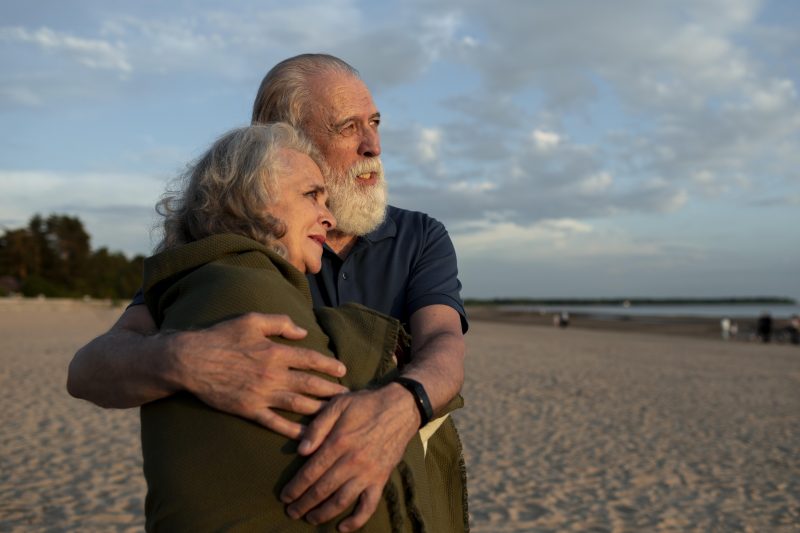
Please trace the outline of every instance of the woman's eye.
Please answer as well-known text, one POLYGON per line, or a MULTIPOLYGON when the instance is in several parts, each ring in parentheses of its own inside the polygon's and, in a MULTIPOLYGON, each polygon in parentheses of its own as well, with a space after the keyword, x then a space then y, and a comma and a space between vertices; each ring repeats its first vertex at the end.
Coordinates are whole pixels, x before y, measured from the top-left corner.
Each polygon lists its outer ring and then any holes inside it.
POLYGON ((316 199, 318 195, 318 191, 314 190, 306 193, 306 196, 312 199, 316 200, 316 199))

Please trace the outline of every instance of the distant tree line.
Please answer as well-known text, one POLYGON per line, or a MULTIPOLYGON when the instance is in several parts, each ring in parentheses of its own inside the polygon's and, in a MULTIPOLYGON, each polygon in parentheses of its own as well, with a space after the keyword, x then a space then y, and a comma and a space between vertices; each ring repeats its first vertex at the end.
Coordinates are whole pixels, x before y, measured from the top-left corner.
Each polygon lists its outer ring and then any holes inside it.
POLYGON ((106 299, 129 299, 141 285, 144 256, 138 255, 131 260, 120 252, 111 252, 106 248, 90 251, 90 237, 79 218, 54 214, 46 218, 37 214, 32 217, 27 227, 18 229, 6 229, 0 239, 0 296, 18 292, 26 296, 71 297, 89 296, 106 299))

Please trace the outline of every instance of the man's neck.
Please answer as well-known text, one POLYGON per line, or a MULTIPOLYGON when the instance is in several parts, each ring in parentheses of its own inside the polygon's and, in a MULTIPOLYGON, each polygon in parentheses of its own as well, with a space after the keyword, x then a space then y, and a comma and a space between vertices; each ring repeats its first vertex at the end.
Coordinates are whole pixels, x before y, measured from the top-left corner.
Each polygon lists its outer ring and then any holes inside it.
POLYGON ((328 233, 326 239, 328 245, 340 258, 344 259, 352 249, 356 242, 358 237, 354 235, 345 234, 334 230, 329 232, 328 233))

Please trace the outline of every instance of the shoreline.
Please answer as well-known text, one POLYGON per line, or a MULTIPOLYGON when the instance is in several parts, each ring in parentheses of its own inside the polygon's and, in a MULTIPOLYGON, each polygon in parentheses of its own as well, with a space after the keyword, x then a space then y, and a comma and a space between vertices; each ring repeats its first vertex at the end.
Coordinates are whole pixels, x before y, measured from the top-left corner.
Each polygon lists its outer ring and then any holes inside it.
MULTIPOLYGON (((611 331, 622 333, 642 333, 646 334, 722 340, 720 318, 671 316, 621 315, 603 315, 580 312, 569 312, 569 327, 557 328, 567 330, 571 329, 611 331)), ((537 326, 548 326, 554 329, 554 313, 505 309, 495 306, 467 306, 467 319, 488 322, 537 326)), ((731 321, 737 323, 739 330, 737 336, 729 338, 729 342, 757 342, 755 336, 757 317, 738 319, 731 321)), ((789 341, 778 334, 789 327, 789 320, 775 319, 773 323, 773 342, 785 345, 789 341)))
MULTIPOLYGON (((549 327, 553 329, 607 331, 621 333, 634 333, 667 336, 723 340, 721 332, 720 317, 627 315, 606 315, 588 312, 570 312, 568 327, 554 328, 554 312, 511 309, 493 305, 467 305, 466 310, 468 320, 494 323, 549 327)), ((87 298, 83 299, 7 296, 0 298, 0 312, 21 312, 29 310, 68 311, 82 309, 94 309, 97 313, 116 312, 118 318, 128 306, 128 301, 103 300, 87 298)), ((738 334, 729 338, 726 342, 761 342, 756 337, 757 317, 748 318, 735 318, 730 320, 738 325, 738 334)), ((790 344, 788 336, 789 320, 775 318, 773 322, 773 344, 790 344)))

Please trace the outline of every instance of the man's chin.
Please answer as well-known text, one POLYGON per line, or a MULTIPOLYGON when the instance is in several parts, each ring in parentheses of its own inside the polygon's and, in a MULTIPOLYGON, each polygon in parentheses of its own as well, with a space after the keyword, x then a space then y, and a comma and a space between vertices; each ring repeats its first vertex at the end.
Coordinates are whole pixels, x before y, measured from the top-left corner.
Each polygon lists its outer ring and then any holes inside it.
POLYGON ((336 230, 342 234, 358 236, 363 236, 371 232, 380 226, 384 221, 386 216, 387 206, 385 201, 379 209, 374 206, 367 212, 353 212, 349 210, 344 210, 337 213, 334 209, 334 215, 337 221, 337 226, 336 230))
POLYGON ((381 174, 373 173, 373 177, 366 179, 356 178, 357 185, 351 181, 346 185, 338 185, 329 186, 329 195, 330 207, 337 221, 337 230, 344 234, 358 236, 366 235, 377 228, 385 220, 388 200, 386 183, 381 174))

